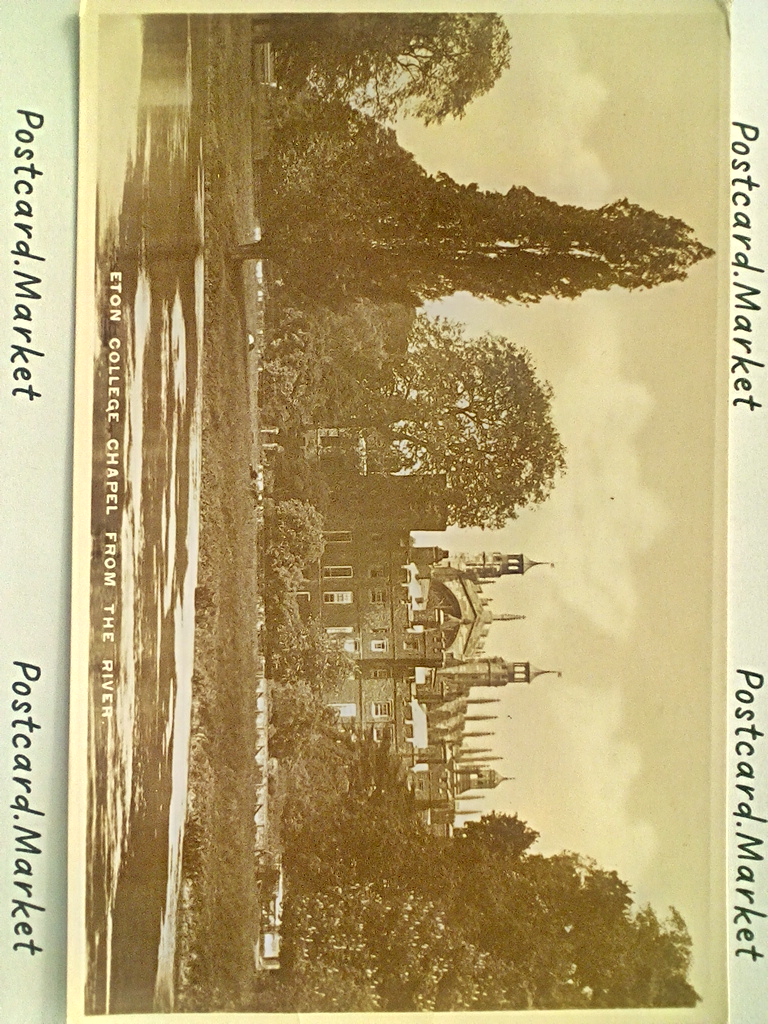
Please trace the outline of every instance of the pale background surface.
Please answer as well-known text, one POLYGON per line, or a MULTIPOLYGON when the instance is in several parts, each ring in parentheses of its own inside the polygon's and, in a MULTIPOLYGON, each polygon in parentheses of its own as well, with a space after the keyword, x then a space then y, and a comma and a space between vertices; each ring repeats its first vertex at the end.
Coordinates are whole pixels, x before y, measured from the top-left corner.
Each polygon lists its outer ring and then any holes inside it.
MULTIPOLYGON (((765 625, 768 602, 768 530, 766 526, 766 481, 768 477, 768 421, 765 408, 747 417, 739 410, 731 409, 731 466, 729 648, 728 836, 730 860, 728 872, 729 907, 743 902, 737 893, 734 818, 732 810, 743 796, 734 789, 736 759, 732 729, 738 725, 733 716, 739 669, 752 669, 768 676, 768 636, 765 625)), ((759 126, 762 133, 751 154, 754 179, 762 183, 768 180, 768 73, 764 54, 768 30, 768 4, 736 0, 733 12, 732 119, 759 126)), ((745 1024, 758 1018, 768 996, 768 958, 754 962, 746 956, 735 957, 735 931, 733 910, 729 916, 731 1019, 734 1024, 745 1024)), ((755 259, 759 267, 768 267, 768 195, 763 187, 751 210, 756 219, 752 234, 755 259)), ((768 819, 768 748, 763 737, 756 756, 757 790, 755 814, 768 819)), ((755 706, 757 727, 768 733, 768 694, 763 686, 755 706)), ((759 328, 761 360, 767 364, 765 302, 759 328)), ((764 923, 755 930, 757 948, 768 955, 768 928, 764 923)), ((756 875, 761 892, 765 893, 768 867, 758 863, 756 875)), ((765 824, 744 830, 766 840, 765 824)), ((768 391, 761 380, 760 388, 768 401, 768 391)))
POLYGON ((0 388, 0 521, 3 527, 0 554, 0 748, 3 757, 0 775, 0 904, 3 913, 0 940, 0 1019, 9 1024, 56 1024, 64 1018, 65 996, 66 898, 67 695, 69 674, 69 614, 70 566, 77 106, 77 3, 73 0, 6 0, 0 12, 0 179, 3 183, 0 204, 0 307, 3 311, 3 352, 0 388), (33 347, 46 353, 34 359, 32 386, 42 395, 31 402, 26 395, 12 396, 10 346, 13 339, 13 258, 7 253, 23 235, 13 228, 15 166, 29 161, 14 159, 14 131, 26 127, 17 109, 41 112, 46 120, 33 141, 34 165, 44 173, 35 179, 32 251, 44 256, 46 261, 20 268, 41 278, 40 300, 33 300, 33 347), (45 907, 45 912, 33 912, 34 935, 14 937, 11 899, 27 897, 13 885, 15 834, 11 801, 24 790, 13 783, 12 721, 22 716, 11 711, 12 683, 22 677, 12 664, 19 659, 42 668, 40 681, 32 685, 32 719, 42 728, 33 735, 30 804, 45 815, 19 822, 41 833, 41 855, 31 855, 33 903, 45 907), (27 949, 12 951, 13 942, 30 938, 44 950, 32 957, 27 949))

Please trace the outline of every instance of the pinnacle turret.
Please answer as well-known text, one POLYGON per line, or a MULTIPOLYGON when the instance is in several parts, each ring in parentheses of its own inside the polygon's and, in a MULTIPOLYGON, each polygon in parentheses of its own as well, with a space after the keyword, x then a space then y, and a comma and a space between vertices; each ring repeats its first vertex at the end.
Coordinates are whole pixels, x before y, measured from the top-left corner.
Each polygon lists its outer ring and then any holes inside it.
POLYGON ((462 556, 460 560, 461 570, 477 581, 491 581, 507 575, 523 575, 535 566, 548 564, 553 568, 555 563, 533 560, 523 553, 505 554, 498 552, 487 553, 483 552, 478 555, 462 556))

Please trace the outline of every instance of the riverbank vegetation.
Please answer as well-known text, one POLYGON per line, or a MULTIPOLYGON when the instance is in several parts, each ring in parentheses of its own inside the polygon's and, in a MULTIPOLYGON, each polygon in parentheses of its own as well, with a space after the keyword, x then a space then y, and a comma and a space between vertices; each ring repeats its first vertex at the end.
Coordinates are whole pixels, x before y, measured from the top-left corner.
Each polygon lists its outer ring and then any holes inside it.
POLYGON ((200 542, 197 583, 191 743, 176 964, 176 1010, 243 1010, 253 998, 254 950, 259 935, 260 885, 254 849, 254 816, 261 777, 253 756, 256 743, 257 614, 258 524, 250 483, 251 412, 247 382, 247 347, 243 340, 240 286, 229 260, 229 248, 237 223, 236 168, 243 159, 241 141, 227 131, 236 112, 238 88, 246 89, 250 82, 250 49, 225 20, 203 20, 194 39, 194 85, 202 107, 194 112, 205 126, 205 338, 202 350, 202 448, 200 542))

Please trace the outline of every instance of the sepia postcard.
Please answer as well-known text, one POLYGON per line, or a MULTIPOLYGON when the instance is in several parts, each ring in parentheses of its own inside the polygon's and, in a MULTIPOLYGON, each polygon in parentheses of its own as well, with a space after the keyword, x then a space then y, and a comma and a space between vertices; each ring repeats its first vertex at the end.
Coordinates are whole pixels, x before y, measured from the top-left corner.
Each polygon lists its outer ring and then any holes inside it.
POLYGON ((91 3, 82 15, 70 835, 68 1019, 246 1019, 259 1015, 390 1013, 478 1019, 727 1022, 725 787, 729 33, 720 3, 650 3, 258 5, 91 3))

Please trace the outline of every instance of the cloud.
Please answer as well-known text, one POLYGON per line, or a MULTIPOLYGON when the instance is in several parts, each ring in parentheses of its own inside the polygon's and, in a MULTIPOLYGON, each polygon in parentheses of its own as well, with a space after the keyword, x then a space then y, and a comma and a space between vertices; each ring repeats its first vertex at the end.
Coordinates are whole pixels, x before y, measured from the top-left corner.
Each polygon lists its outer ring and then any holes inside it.
POLYGON ((514 780, 503 784, 489 795, 487 809, 517 813, 542 835, 535 850, 546 855, 568 849, 595 859, 601 867, 616 871, 634 886, 644 889, 654 871, 659 839, 654 825, 630 812, 631 794, 643 768, 639 747, 622 737, 624 699, 618 683, 601 689, 598 700, 592 687, 573 684, 564 679, 534 693, 534 688, 511 688, 503 695, 505 711, 513 714, 501 720, 498 748, 506 753, 508 761, 500 765, 501 772, 514 780))
POLYGON ((441 169, 462 183, 476 182, 483 188, 505 191, 517 183, 559 201, 595 207, 611 200, 609 176, 588 137, 609 96, 604 83, 584 66, 578 49, 564 22, 550 18, 544 33, 538 19, 518 18, 509 22, 513 42, 511 65, 491 91, 473 102, 463 118, 428 128, 411 118, 403 119, 398 125, 398 138, 432 174, 441 169))
POLYGON ((623 376, 620 331, 603 309, 601 321, 591 320, 582 336, 572 339, 580 354, 558 382, 553 405, 553 415, 567 450, 568 472, 557 487, 547 511, 559 523, 559 544, 564 554, 554 578, 563 598, 604 632, 624 637, 631 628, 637 603, 636 566, 661 533, 667 518, 663 504, 648 482, 640 453, 642 429, 653 413, 654 401, 645 387, 623 376))
POLYGON ((98 154, 98 193, 100 232, 102 241, 110 228, 114 228, 122 202, 126 171, 129 164, 135 157, 137 145, 137 126, 141 80, 142 54, 142 23, 139 17, 122 16, 100 19, 98 75, 98 119, 100 146, 98 154))
POLYGON ((583 66, 576 44, 566 30, 542 37, 539 29, 526 28, 523 21, 514 23, 513 34, 521 45, 514 47, 511 70, 507 73, 510 103, 532 108, 528 131, 526 164, 533 163, 547 195, 561 202, 577 202, 586 206, 600 205, 608 200, 609 178, 599 156, 589 143, 590 130, 601 113, 608 98, 608 92, 602 81, 583 66), (538 45, 532 45, 529 35, 538 40, 538 45))
POLYGON ((644 385, 626 375, 625 365, 626 330, 610 294, 594 292, 583 296, 575 303, 551 300, 531 309, 478 301, 460 294, 429 309, 467 322, 471 335, 490 329, 526 346, 531 351, 540 376, 554 385, 552 413, 566 450, 567 472, 559 478, 546 502, 530 511, 526 510, 503 531, 450 531, 448 545, 458 551, 525 549, 531 557, 556 562, 548 593, 537 595, 537 619, 543 626, 562 617, 563 602, 583 615, 604 634, 624 639, 632 628, 639 598, 638 579, 643 561, 666 527, 670 517, 655 487, 649 466, 653 455, 643 434, 656 412, 655 399, 644 385))

